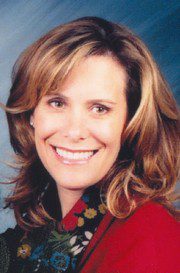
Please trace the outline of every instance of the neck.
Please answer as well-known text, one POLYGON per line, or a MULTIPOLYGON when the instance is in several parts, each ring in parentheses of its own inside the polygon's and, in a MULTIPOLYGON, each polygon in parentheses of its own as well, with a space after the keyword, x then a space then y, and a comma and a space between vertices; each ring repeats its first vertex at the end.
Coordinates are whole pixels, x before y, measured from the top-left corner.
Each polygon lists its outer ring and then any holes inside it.
POLYGON ((58 193, 60 201, 62 214, 62 218, 64 218, 67 214, 73 207, 75 204, 80 198, 83 194, 84 190, 77 190, 67 189, 60 187, 57 184, 58 193))

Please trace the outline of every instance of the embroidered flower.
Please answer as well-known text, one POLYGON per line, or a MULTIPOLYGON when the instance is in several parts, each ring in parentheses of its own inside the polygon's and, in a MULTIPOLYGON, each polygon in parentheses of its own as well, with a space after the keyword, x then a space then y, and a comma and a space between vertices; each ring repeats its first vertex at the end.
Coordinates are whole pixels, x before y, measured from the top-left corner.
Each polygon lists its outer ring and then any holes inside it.
POLYGON ((80 253, 81 253, 84 248, 84 247, 85 246, 81 247, 75 251, 74 252, 74 256, 80 253))
POLYGON ((39 258, 43 253, 44 249, 44 245, 39 245, 41 246, 36 247, 34 251, 32 253, 30 257, 30 260, 35 260, 39 258))
POLYGON ((52 266, 57 270, 61 270, 65 271, 68 267, 70 262, 70 258, 69 256, 62 253, 62 252, 60 253, 56 251, 55 251, 51 257, 50 260, 52 266))
POLYGON ((78 227, 80 227, 84 225, 84 219, 81 217, 78 218, 78 224, 77 222, 78 227))
POLYGON ((78 214, 82 212, 87 208, 87 205, 83 200, 79 200, 77 204, 74 209, 76 214, 77 212, 78 214))
POLYGON ((85 234, 86 238, 90 240, 92 238, 93 234, 91 232, 87 231, 85 231, 85 234))
MULTIPOLYGON (((87 204, 82 200, 80 199, 71 210, 70 213, 72 215, 80 214, 81 213, 87 208, 87 204)), ((67 217, 63 218, 66 219, 66 218, 67 217)))
POLYGON ((69 242, 72 247, 74 245, 76 241, 78 236, 76 235, 77 236, 73 236, 70 240, 69 242))
POLYGON ((63 220, 62 223, 64 230, 69 231, 74 230, 76 228, 78 220, 78 217, 77 217, 73 215, 72 215, 70 219, 65 218, 64 222, 63 220))
POLYGON ((105 214, 106 212, 106 206, 104 204, 100 204, 98 207, 98 208, 100 212, 100 213, 105 214))
POLYGON ((23 258, 24 259, 30 256, 31 252, 31 246, 28 245, 28 244, 25 244, 21 245, 19 248, 18 246, 17 256, 23 258))
POLYGON ((97 214, 97 211, 95 209, 91 208, 87 209, 86 209, 84 213, 84 215, 85 217, 90 219, 94 218, 97 214))
POLYGON ((85 246, 89 244, 89 241, 83 241, 82 244, 83 245, 85 246))
POLYGON ((74 247, 71 249, 71 253, 72 252, 74 256, 78 254, 83 250, 85 246, 82 246, 78 245, 74 247))
POLYGON ((86 194, 82 196, 82 200, 86 203, 89 201, 89 196, 86 194))
POLYGON ((28 260, 30 267, 30 272, 41 271, 46 272, 59 272, 63 273, 72 271, 76 270, 76 266, 84 251, 92 238, 94 233, 97 229, 100 222, 103 218, 106 211, 106 207, 101 203, 100 196, 98 190, 96 191, 90 191, 86 194, 82 196, 68 214, 64 218, 60 223, 57 222, 49 227, 52 229, 48 229, 49 234, 47 238, 38 245, 38 240, 33 240, 29 247, 33 248, 28 250, 25 244, 29 245, 29 240, 23 240, 18 250, 18 255, 21 256, 23 255, 23 259, 28 256, 28 260))
POLYGON ((71 249, 71 252, 73 252, 77 250, 79 248, 80 244, 79 244, 75 246, 71 249))

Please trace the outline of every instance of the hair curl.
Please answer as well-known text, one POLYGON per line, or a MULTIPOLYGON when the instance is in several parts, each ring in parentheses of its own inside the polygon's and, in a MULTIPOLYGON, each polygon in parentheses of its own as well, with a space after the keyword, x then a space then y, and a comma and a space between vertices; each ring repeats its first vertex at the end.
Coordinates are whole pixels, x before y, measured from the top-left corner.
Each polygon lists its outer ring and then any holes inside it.
POLYGON ((7 103, 4 108, 7 114, 11 144, 16 154, 19 170, 18 174, 11 183, 16 183, 12 196, 6 198, 7 205, 14 209, 17 222, 24 230, 45 225, 48 221, 53 219, 44 203, 39 201, 43 190, 47 183, 51 178, 42 164, 35 149, 33 131, 29 123, 30 116, 33 112, 41 97, 55 89, 65 78, 76 63, 89 56, 96 55, 110 55, 118 61, 124 68, 128 76, 126 95, 128 107, 128 122, 123 134, 122 146, 116 161, 102 181, 103 188, 106 197, 107 207, 113 215, 123 219, 132 214, 139 205, 149 200, 154 200, 172 209, 172 196, 178 176, 179 158, 179 113, 174 99, 169 88, 147 48, 140 39, 124 26, 95 17, 84 17, 63 25, 58 26, 27 48, 20 56, 15 64, 12 74, 12 85, 7 103), (26 213, 26 217, 22 216, 26 213))

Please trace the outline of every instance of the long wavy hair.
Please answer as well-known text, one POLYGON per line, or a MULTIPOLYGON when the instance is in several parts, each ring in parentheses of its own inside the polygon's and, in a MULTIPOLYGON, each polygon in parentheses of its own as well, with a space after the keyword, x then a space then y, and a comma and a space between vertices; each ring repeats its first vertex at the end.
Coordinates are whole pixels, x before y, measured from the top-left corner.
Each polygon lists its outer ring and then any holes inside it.
MULTIPOLYGON (((174 99, 168 86, 146 46, 139 38, 124 26, 95 17, 85 17, 56 27, 26 49, 20 56, 14 66, 12 74, 12 85, 7 103, 4 107, 7 115, 11 144, 15 152, 18 169, 18 174, 10 183, 16 183, 12 195, 6 198, 6 205, 14 209, 16 219, 19 226, 26 230, 46 225, 48 221, 54 219, 46 202, 42 203, 44 191, 48 182, 55 187, 55 183, 42 164, 37 154, 34 141, 33 128, 29 125, 30 117, 42 96, 50 92, 59 86, 76 64, 89 56, 96 55, 109 55, 116 59, 124 68, 128 77, 126 96, 128 108, 128 121, 122 137, 122 146, 116 161, 102 180, 102 190, 106 200, 106 204, 110 212, 116 217, 124 219, 131 215, 140 205, 149 200, 153 200, 166 206, 172 211, 172 196, 178 176, 179 164, 179 113, 174 99)), ((47 188, 46 195, 50 194, 47 188)))

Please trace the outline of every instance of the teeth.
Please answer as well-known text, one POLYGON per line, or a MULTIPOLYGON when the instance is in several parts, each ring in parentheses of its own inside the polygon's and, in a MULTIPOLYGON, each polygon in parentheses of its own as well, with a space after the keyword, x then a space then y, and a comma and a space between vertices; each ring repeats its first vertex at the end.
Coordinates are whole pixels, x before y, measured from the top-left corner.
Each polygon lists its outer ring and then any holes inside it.
POLYGON ((76 160, 77 159, 87 159, 93 155, 93 151, 91 152, 81 152, 73 153, 62 150, 58 148, 56 148, 56 152, 59 153, 57 154, 63 157, 68 159, 72 159, 76 160))

